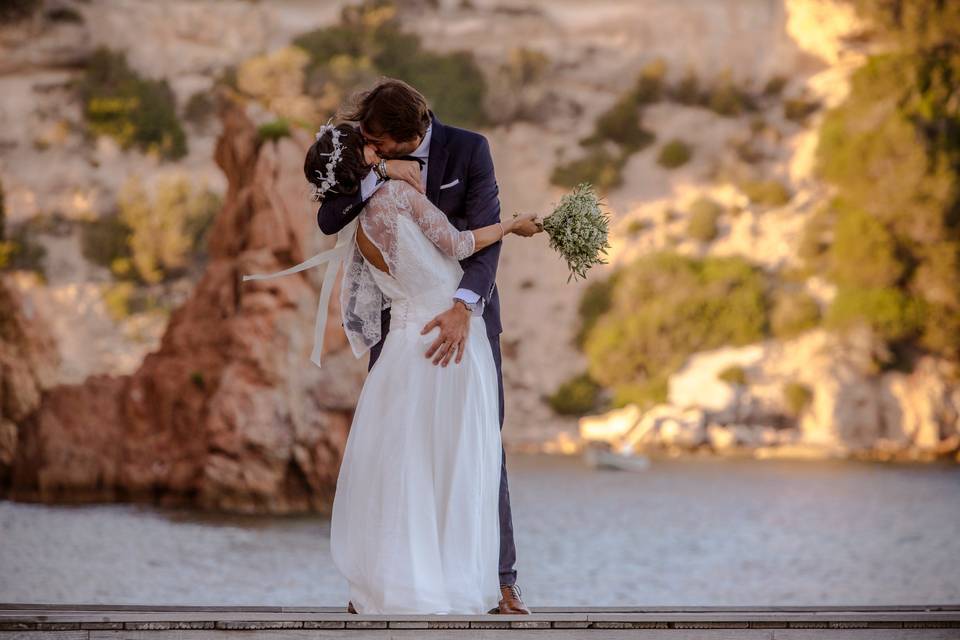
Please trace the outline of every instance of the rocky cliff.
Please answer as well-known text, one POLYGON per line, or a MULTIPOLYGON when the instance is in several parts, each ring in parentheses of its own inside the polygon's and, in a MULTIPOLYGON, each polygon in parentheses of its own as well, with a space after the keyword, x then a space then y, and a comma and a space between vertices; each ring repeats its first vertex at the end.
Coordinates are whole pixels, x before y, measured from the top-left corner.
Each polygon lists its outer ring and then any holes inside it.
POLYGON ((222 96, 220 111, 223 130, 216 147, 216 160, 229 181, 225 205, 215 219, 206 270, 187 301, 173 313, 159 345, 132 375, 95 375, 80 385, 60 385, 47 390, 28 416, 19 416, 15 448, 8 458, 4 497, 36 501, 142 499, 235 511, 283 513, 327 509, 366 362, 355 359, 339 329, 339 310, 332 304, 323 370, 309 361, 320 274, 306 272, 274 281, 241 283, 241 273, 280 270, 320 249, 315 220, 305 212, 300 166, 309 141, 305 135, 264 143, 240 105, 222 96))

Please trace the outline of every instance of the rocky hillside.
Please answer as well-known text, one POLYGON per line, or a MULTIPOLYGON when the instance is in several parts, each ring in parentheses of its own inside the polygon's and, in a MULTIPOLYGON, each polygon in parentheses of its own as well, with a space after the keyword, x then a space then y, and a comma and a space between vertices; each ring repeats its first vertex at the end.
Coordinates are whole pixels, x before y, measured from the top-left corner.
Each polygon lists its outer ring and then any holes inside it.
POLYGON ((337 400, 320 392, 305 350, 315 281, 298 280, 246 294, 267 308, 242 307, 227 273, 271 268, 261 248, 269 247, 279 269, 322 242, 298 163, 313 131, 351 92, 383 74, 404 76, 425 91, 443 120, 482 130, 492 144, 504 211, 549 210, 567 188, 583 178, 602 187, 614 222, 610 265, 593 270, 586 282, 567 282, 567 270, 542 237, 508 240, 500 263, 507 448, 575 452, 594 439, 622 450, 931 459, 956 455, 960 404, 953 361, 936 353, 913 354, 909 366, 889 367, 899 356, 876 331, 838 330, 824 322, 839 290, 835 277, 808 262, 809 228, 838 192, 817 167, 823 121, 850 96, 851 78, 881 44, 851 3, 840 0, 724 0, 715 2, 545 1, 250 2, 245 0, 91 0, 23 1, 24 14, 0 26, 0 118, 5 124, 0 134, 0 182, 5 198, 6 283, 48 327, 61 364, 35 377, 50 394, 27 423, 17 416, 21 464, 12 476, 25 495, 156 491, 229 508, 296 509, 319 499, 328 488, 360 364, 341 361, 349 387, 337 400), (76 446, 88 415, 112 416, 87 448, 76 446), (214 97, 223 88, 243 106, 217 117, 214 97), (67 451, 86 451, 75 471, 62 471, 67 451), (235 318, 233 333, 219 334, 211 318, 235 318), (147 405, 136 406, 130 389, 141 389, 147 405))
MULTIPOLYGON (((241 106, 225 98, 220 108, 223 128, 214 157, 229 182, 224 205, 214 221, 207 266, 187 300, 173 313, 157 349, 130 375, 96 374, 81 384, 49 385, 40 398, 24 372, 17 371, 15 358, 2 361, 6 387, 31 406, 5 405, 3 428, 7 435, 7 418, 18 421, 14 439, 4 436, 3 493, 6 498, 31 501, 144 500, 242 512, 286 512, 322 511, 329 506, 354 406, 367 367, 354 357, 334 320, 325 341, 328 354, 322 371, 310 362, 319 278, 310 273, 267 284, 240 282, 243 273, 279 270, 287 260, 298 262, 322 247, 311 220, 300 215, 297 169, 308 138, 300 134, 278 142, 262 141, 241 106)), ((27 331, 10 332, 13 349, 39 352, 27 331)), ((332 304, 330 314, 339 318, 337 304, 332 304)))

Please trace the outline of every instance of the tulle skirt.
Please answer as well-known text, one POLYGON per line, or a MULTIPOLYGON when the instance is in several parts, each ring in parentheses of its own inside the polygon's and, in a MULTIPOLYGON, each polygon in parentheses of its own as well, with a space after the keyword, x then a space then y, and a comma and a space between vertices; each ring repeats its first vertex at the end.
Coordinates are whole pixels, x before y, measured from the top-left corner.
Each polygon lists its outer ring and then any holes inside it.
POLYGON ((499 605, 499 523, 498 500, 501 459, 497 378, 491 349, 482 318, 473 315, 463 360, 441 368, 423 355, 440 331, 419 335, 430 314, 390 328, 379 357, 362 387, 340 469, 332 511, 330 545, 334 564, 347 581, 351 600, 358 613, 425 614, 482 614, 499 605))

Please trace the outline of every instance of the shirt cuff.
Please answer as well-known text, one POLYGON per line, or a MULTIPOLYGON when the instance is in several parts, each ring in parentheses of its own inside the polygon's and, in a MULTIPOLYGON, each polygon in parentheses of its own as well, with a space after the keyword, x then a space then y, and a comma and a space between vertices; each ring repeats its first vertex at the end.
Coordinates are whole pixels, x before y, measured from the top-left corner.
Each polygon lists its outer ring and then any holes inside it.
POLYGON ((476 304, 472 315, 482 315, 484 307, 484 301, 479 294, 471 290, 463 288, 459 288, 454 295, 454 299, 460 299, 469 304, 476 304))
POLYGON ((365 201, 384 183, 375 172, 371 170, 361 181, 360 188, 361 199, 365 201))

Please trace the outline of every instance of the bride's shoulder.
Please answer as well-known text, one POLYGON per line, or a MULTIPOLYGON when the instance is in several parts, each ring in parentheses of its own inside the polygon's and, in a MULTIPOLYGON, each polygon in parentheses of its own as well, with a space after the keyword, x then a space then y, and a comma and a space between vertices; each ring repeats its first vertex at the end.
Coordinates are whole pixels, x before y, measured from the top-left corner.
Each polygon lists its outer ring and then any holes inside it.
POLYGON ((386 182, 381 189, 395 200, 409 203, 413 203, 416 198, 421 197, 426 197, 406 181, 398 179, 391 179, 386 182))

